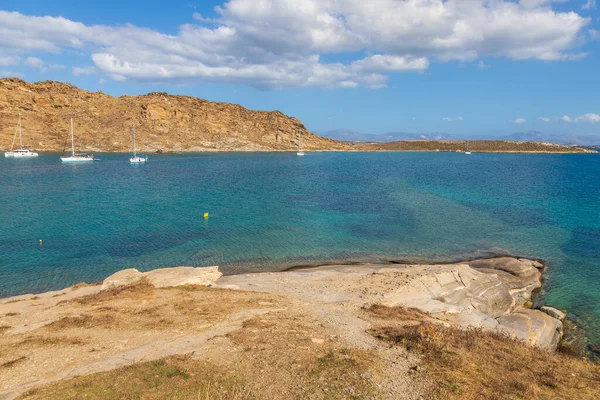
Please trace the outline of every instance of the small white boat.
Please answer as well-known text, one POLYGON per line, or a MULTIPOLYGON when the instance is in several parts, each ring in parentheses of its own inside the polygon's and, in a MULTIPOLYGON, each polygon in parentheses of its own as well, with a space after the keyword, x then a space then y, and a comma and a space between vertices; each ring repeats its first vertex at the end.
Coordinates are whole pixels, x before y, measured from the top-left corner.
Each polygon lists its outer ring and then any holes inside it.
POLYGON ((469 151, 468 144, 468 140, 467 142, 465 154, 468 155, 472 154, 471 153, 471 151, 469 151))
POLYGON ((21 116, 19 113, 19 118, 18 127, 15 133, 11 147, 11 151, 5 152, 5 157, 20 158, 26 158, 37 157, 38 153, 31 151, 28 146, 24 146, 22 142, 22 131, 21 116), (16 138, 17 133, 19 134, 20 142, 20 148, 16 150, 13 150, 16 138))
POLYGON ((300 130, 298 130, 298 149, 297 156, 304 156, 305 154, 302 150, 302 131, 300 130))
POLYGON ((130 159, 130 163, 133 164, 139 164, 146 163, 148 159, 148 155, 137 155, 136 151, 135 132, 135 127, 132 128, 133 146, 133 153, 131 158, 130 159))
MULTIPOLYGON (((71 117, 70 124, 70 131, 71 135, 72 149, 71 156, 62 156, 60 160, 64 163, 73 163, 90 162, 95 161, 93 155, 80 153, 75 153, 74 146, 74 142, 73 121, 71 117)), ((64 149, 63 152, 64 154, 64 149)))

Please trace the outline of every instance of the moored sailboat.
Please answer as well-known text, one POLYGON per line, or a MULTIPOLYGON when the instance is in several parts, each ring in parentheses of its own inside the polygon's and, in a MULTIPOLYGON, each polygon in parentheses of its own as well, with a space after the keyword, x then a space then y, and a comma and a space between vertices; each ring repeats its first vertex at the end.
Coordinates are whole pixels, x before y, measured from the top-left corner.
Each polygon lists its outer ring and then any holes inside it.
POLYGON ((20 158, 24 158, 37 157, 38 153, 31 151, 28 146, 24 146, 22 140, 22 131, 21 114, 19 114, 19 119, 17 131, 15 133, 11 147, 11 151, 5 152, 5 157, 20 158), (19 134, 20 142, 20 149, 13 150, 16 137, 17 133, 19 134))
POLYGON ((133 164, 137 164, 146 163, 148 159, 148 157, 146 154, 145 156, 141 155, 138 156, 136 152, 135 128, 136 127, 132 127, 133 148, 133 153, 131 158, 130 159, 130 163, 133 164))
POLYGON ((298 130, 298 150, 297 155, 300 156, 304 156, 305 154, 302 150, 302 131, 300 130, 298 130))
MULTIPOLYGON (((74 146, 73 120, 71 117, 70 124, 70 128, 71 138, 72 146, 71 144, 72 151, 70 156, 62 156, 60 160, 64 163, 73 163, 88 162, 95 161, 93 155, 80 153, 75 153, 74 146)), ((64 154, 64 148, 63 151, 64 154)))

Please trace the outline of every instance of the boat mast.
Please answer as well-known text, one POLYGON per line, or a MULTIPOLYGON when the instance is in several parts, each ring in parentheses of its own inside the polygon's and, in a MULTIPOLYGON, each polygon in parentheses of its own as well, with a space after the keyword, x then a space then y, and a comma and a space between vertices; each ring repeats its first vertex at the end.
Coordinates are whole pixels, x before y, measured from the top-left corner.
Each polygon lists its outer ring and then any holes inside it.
POLYGON ((21 114, 19 114, 19 130, 20 142, 20 146, 21 150, 23 148, 22 139, 22 129, 21 118, 21 114))
POLYGON ((302 130, 298 129, 298 152, 302 151, 301 150, 301 142, 302 138, 301 131, 302 130))
POLYGON ((135 126, 132 127, 133 144, 133 158, 137 157, 136 156, 136 151, 135 134, 135 126))
POLYGON ((72 141, 72 157, 76 156, 75 155, 74 148, 74 139, 73 124, 73 120, 71 117, 70 122, 71 133, 72 141))

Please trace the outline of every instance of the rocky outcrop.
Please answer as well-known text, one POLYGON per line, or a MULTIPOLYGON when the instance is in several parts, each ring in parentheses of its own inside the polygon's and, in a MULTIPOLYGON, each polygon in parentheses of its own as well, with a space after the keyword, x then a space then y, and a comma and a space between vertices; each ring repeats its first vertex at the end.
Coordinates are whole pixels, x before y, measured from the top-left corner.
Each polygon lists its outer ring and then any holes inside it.
POLYGON ((212 102, 194 97, 152 93, 140 96, 123 96, 116 98, 100 92, 90 92, 65 83, 50 81, 31 83, 16 78, 0 79, 0 149, 6 149, 11 146, 19 114, 22 114, 24 143, 39 151, 62 151, 69 126, 69 118, 74 118, 76 145, 78 151, 89 151, 128 152, 131 146, 130 134, 132 127, 136 127, 137 148, 141 152, 186 151, 294 151, 297 147, 298 131, 303 132, 303 145, 306 150, 343 150, 351 148, 346 144, 311 134, 301 121, 277 111, 253 111, 234 104, 212 102))
POLYGON ((115 288, 134 284, 144 279, 149 283, 158 288, 188 285, 208 286, 212 284, 223 275, 219 271, 217 266, 200 268, 190 267, 179 267, 158 269, 143 273, 135 269, 128 269, 117 272, 104 280, 101 290, 107 290, 115 288))
POLYGON ((478 327, 497 330, 542 348, 556 349, 563 335, 563 322, 566 315, 558 309, 544 306, 543 310, 530 309, 532 293, 542 285, 541 270, 543 266, 540 262, 521 258, 501 257, 453 265, 417 277, 384 296, 384 305, 393 306, 399 305, 418 308, 431 314, 434 318, 447 323, 464 327, 478 327))

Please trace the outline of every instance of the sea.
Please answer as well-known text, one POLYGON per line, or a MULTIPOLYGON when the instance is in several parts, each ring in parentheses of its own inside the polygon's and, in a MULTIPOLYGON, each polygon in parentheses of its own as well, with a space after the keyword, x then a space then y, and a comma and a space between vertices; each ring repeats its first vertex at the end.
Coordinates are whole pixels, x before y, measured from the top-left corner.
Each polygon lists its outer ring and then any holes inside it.
POLYGON ((96 154, 100 161, 87 164, 61 164, 58 154, 43 154, 35 159, 0 159, 0 297, 60 289, 79 282, 97 282, 119 270, 132 267, 143 271, 172 266, 219 266, 226 275, 254 271, 276 271, 295 266, 342 262, 443 262, 502 254, 539 258, 546 262, 545 284, 539 301, 569 310, 570 317, 583 327, 591 343, 600 343, 600 154, 485 154, 397 152, 359 153, 321 152, 299 157, 292 153, 220 153, 151 155, 147 165, 129 165, 127 154, 96 154))

